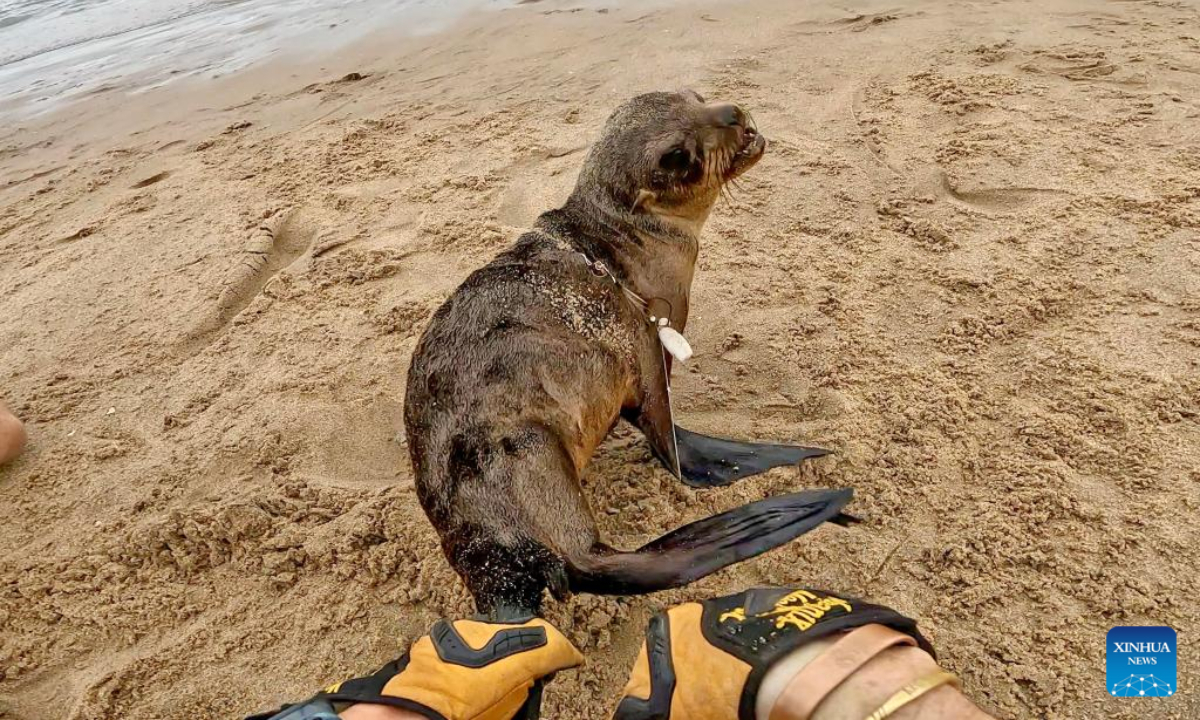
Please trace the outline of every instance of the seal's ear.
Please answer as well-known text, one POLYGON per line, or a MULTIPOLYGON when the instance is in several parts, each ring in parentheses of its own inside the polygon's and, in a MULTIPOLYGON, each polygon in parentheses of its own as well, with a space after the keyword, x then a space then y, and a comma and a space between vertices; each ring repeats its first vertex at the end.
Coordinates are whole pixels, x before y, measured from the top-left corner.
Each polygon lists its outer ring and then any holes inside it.
POLYGON ((657 194, 651 191, 643 189, 640 189, 635 199, 631 210, 635 212, 650 204, 651 204, 657 200, 657 194))

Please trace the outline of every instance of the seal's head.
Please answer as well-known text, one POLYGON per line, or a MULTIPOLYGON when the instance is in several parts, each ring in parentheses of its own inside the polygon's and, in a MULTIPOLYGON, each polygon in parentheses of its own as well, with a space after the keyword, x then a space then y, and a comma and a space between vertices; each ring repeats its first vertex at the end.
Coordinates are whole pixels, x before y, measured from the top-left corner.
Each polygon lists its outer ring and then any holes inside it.
POLYGON ((619 107, 609 118, 601 137, 593 147, 580 174, 577 192, 586 188, 626 213, 651 213, 673 224, 698 227, 706 218, 725 184, 750 168, 762 157, 768 143, 757 131, 746 112, 733 103, 709 102, 690 89, 676 93, 656 92, 637 96, 619 107))

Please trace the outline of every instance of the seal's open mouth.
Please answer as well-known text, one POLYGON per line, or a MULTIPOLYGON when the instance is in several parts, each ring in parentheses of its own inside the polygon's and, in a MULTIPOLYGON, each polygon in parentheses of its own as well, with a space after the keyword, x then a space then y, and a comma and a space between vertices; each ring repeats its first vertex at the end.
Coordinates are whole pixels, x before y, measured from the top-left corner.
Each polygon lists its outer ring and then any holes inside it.
POLYGON ((753 166, 763 155, 767 146, 766 138, 753 128, 748 126, 743 130, 741 147, 733 157, 726 175, 726 180, 735 178, 753 166))

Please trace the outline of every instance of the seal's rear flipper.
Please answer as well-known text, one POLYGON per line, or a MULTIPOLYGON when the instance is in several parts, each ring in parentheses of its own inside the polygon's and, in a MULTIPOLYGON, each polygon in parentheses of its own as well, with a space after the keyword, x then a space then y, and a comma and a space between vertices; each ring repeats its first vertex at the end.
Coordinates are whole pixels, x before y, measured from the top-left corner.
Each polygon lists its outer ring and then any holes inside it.
POLYGON ((830 451, 822 448, 736 441, 706 436, 686 430, 676 425, 674 431, 677 447, 680 478, 688 485, 694 487, 715 487, 722 486, 776 467, 796 464, 803 460, 827 455, 830 451))
POLYGON ((651 542, 634 552, 594 551, 584 556, 567 559, 570 589, 575 592, 616 595, 641 594, 684 586, 732 564, 754 557, 794 539, 828 521, 842 518, 840 510, 852 497, 852 489, 838 489, 800 492, 765 499, 686 525, 651 542))

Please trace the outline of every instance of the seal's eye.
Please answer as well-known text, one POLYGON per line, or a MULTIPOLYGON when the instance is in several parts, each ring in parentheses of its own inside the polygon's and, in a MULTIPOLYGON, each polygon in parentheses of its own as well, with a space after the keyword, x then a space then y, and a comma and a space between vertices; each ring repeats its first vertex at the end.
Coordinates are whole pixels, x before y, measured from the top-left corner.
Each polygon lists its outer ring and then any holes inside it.
POLYGON ((676 173, 682 173, 687 171, 692 162, 692 157, 690 152, 683 148, 674 148, 663 155, 660 159, 659 165, 664 170, 676 173))

